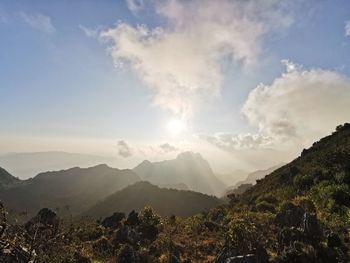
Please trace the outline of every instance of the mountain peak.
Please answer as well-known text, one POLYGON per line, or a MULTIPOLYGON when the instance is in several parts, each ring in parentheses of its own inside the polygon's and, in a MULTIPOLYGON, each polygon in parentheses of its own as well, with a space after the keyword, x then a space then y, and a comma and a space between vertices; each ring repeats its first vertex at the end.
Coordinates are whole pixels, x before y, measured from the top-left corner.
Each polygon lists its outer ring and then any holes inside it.
POLYGON ((177 155, 176 159, 180 160, 183 159, 193 159, 204 160, 200 153, 195 153, 191 151, 185 151, 187 152, 183 152, 177 155))

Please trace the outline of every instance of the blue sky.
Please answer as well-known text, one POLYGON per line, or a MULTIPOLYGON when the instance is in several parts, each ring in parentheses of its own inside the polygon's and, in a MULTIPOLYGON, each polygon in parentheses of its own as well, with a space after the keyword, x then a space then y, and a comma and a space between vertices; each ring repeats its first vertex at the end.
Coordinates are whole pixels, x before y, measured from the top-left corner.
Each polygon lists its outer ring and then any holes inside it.
MULTIPOLYGON (((206 151, 209 160, 213 152, 220 151, 225 160, 230 160, 242 145, 248 156, 244 162, 256 157, 258 153, 266 155, 258 146, 250 144, 246 147, 241 141, 247 134, 254 135, 253 144, 262 142, 259 138, 277 137, 272 116, 252 116, 252 101, 260 101, 255 98, 247 101, 249 93, 252 98, 258 94, 255 90, 261 82, 272 89, 275 79, 285 81, 286 67, 280 60, 286 59, 299 69, 292 74, 303 77, 302 71, 310 73, 310 79, 324 79, 322 73, 313 70, 321 69, 326 72, 333 72, 343 80, 329 82, 346 95, 340 105, 346 104, 348 91, 339 87, 348 85, 347 79, 350 75, 350 36, 346 35, 346 23, 350 18, 350 2, 346 0, 296 1, 285 1, 287 8, 278 4, 268 6, 262 1, 248 1, 253 6, 245 6, 232 1, 232 13, 226 8, 222 11, 228 18, 223 22, 218 14, 194 13, 190 19, 185 11, 176 12, 180 6, 191 12, 198 5, 206 11, 205 5, 210 5, 210 1, 137 1, 5 1, 0 1, 0 118, 1 122, 0 139, 3 153, 13 151, 59 150, 59 145, 50 142, 44 147, 41 139, 45 138, 45 143, 58 137, 70 140, 111 140, 111 150, 119 139, 144 152, 148 144, 154 147, 165 142, 196 151, 206 151), (212 95, 210 85, 203 90, 201 79, 184 76, 183 71, 173 76, 177 83, 192 83, 195 91, 188 92, 176 87, 166 91, 157 74, 150 66, 163 65, 164 61, 143 61, 151 54, 155 54, 150 43, 160 46, 159 56, 166 58, 169 53, 182 47, 189 50, 207 50, 212 47, 200 39, 194 45, 195 36, 203 37, 198 31, 206 29, 200 23, 220 26, 219 32, 232 33, 234 44, 213 42, 213 56, 196 57, 191 61, 208 61, 221 80, 214 80, 215 74, 207 77, 217 95, 212 95), (151 31, 158 27, 163 30, 159 37, 149 32, 138 40, 148 39, 148 44, 134 42, 134 46, 122 46, 122 37, 130 37, 130 30, 135 30, 138 35, 137 25, 142 25, 151 31), (167 123, 175 118, 185 122, 188 130, 181 135, 175 136, 167 128, 167 123), (28 138, 32 143, 21 146, 10 144, 17 138, 28 138), (233 19, 240 11, 248 13, 248 23, 241 18, 233 19), (176 94, 174 102, 163 94, 176 94), (114 67, 117 60, 125 63, 123 67, 114 67), (110 33, 105 40, 102 35, 112 29, 117 31, 110 33), (226 54, 221 49, 221 44, 226 45, 229 50, 226 54), (229 137, 229 143, 223 141, 222 133, 229 137), (191 99, 181 101, 187 94, 191 99), (190 108, 189 113, 180 107, 190 108), (119 55, 110 54, 114 49, 119 55), (237 30, 242 26, 244 32, 237 30), (192 38, 190 43, 186 37, 192 38)), ((298 146, 291 152, 280 157, 287 159, 320 135, 330 132, 332 122, 316 131, 314 127, 305 127, 306 139, 298 137, 298 146)), ((277 107, 275 115, 283 116, 283 125, 296 129, 293 120, 298 113, 290 111, 281 115, 277 107)), ((186 64, 186 57, 176 56, 169 68, 179 69, 186 64)), ((341 116, 340 121, 350 115, 344 108, 339 106, 339 112, 328 113, 341 116)), ((334 100, 325 104, 309 105, 314 108, 340 103, 334 100)), ((60 149, 78 152, 85 150, 77 147, 60 149)), ((206 72, 201 66, 196 65, 192 72, 206 72)), ((274 152, 277 141, 264 148, 274 152)), ((281 138, 284 142, 291 133, 285 132, 281 138)), ((271 112, 275 112, 275 101, 271 101, 271 112)), ((221 0, 223 7, 231 3, 221 0)), ((296 130, 297 135, 303 134, 304 130, 296 130)), ((208 40, 214 34, 208 31, 208 40)), ((268 163, 274 164, 278 160, 272 160, 268 163)), ((320 118, 320 123, 328 121, 320 118)), ((258 108, 255 113, 264 111, 258 108)))

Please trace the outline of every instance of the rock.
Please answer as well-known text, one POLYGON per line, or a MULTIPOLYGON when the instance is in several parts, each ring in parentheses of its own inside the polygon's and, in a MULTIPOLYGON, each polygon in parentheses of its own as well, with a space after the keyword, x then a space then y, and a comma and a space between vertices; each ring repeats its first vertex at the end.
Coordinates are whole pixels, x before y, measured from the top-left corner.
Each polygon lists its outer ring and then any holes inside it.
POLYGON ((294 204, 290 203, 287 204, 283 206, 282 211, 281 211, 277 214, 275 218, 275 222, 278 226, 283 227, 300 227, 302 223, 305 212, 303 208, 299 206, 295 206, 294 204))
POLYGON ((114 241, 112 241, 116 244, 123 244, 127 243, 131 244, 135 244, 140 241, 140 234, 134 229, 128 226, 124 226, 120 228, 115 232, 114 241))
POLYGON ((214 262, 215 263, 226 263, 226 260, 229 258, 231 258, 238 255, 236 250, 225 246, 219 253, 216 258, 214 262))
POLYGON ((112 254, 113 250, 113 247, 109 240, 105 237, 102 237, 102 238, 98 240, 94 243, 93 243, 92 247, 94 252, 94 254, 99 255, 108 255, 112 254))
POLYGON ((312 263, 308 261, 307 260, 304 256, 303 253, 294 248, 290 247, 283 251, 278 261, 276 262, 281 263, 312 263))
POLYGON ((302 224, 302 229, 304 233, 311 241, 314 241, 319 242, 320 230, 317 218, 315 214, 311 214, 306 212, 303 217, 302 224))
POLYGON ((138 218, 138 213, 133 210, 132 210, 128 216, 127 220, 126 220, 125 224, 131 226, 139 225, 140 223, 139 216, 138 218))
POLYGON ((342 246, 342 242, 340 238, 336 233, 332 232, 331 232, 327 234, 327 243, 328 247, 333 248, 337 247, 341 247, 342 246))
POLYGON ((0 236, 1 238, 4 233, 6 228, 6 222, 7 224, 6 219, 7 219, 6 216, 6 212, 4 207, 2 203, 0 201, 0 236))
POLYGON ((143 225, 139 227, 139 230, 141 234, 141 238, 143 239, 147 239, 153 241, 156 239, 159 233, 158 228, 156 226, 152 225, 143 225))
POLYGON ((28 233, 28 234, 33 235, 37 230, 40 232, 44 232, 50 236, 52 236, 56 234, 58 230, 59 223, 59 219, 55 212, 47 208, 44 208, 39 211, 37 215, 27 222, 24 226, 24 227, 28 233))
POLYGON ((116 212, 112 215, 110 216, 105 218, 101 223, 104 227, 109 228, 115 229, 121 226, 121 221, 125 218, 125 214, 120 212, 116 212))
POLYGON ((137 251, 135 251, 133 247, 129 245, 124 245, 119 251, 118 256, 117 254, 117 259, 116 263, 140 263, 140 259, 138 254, 137 251))
POLYGON ((297 228, 292 227, 290 228, 284 228, 278 233, 277 237, 279 249, 282 250, 286 247, 290 247, 295 243, 293 242, 299 241, 303 242, 305 239, 304 233, 299 229, 297 228))
POLYGON ((36 257, 32 256, 31 259, 27 249, 25 249, 20 246, 14 246, 6 242, 4 242, 0 240, 0 262, 7 263, 33 263, 35 258, 36 257))
POLYGON ((229 258, 224 262, 226 263, 257 263, 257 259, 255 255, 251 254, 247 254, 249 255, 239 256, 237 256, 229 258))
POLYGON ((92 261, 88 258, 84 256, 83 257, 80 253, 76 252, 74 255, 74 262, 77 263, 91 263, 92 261))
POLYGON ((221 226, 220 228, 220 225, 211 221, 206 221, 205 220, 204 225, 210 232, 211 230, 211 232, 220 230, 221 226))
POLYGON ((269 262, 268 255, 266 249, 259 244, 258 246, 257 244, 256 253, 255 251, 256 257, 256 263, 267 263, 269 262))
POLYGON ((170 254, 170 257, 168 261, 170 263, 181 263, 180 259, 176 256, 172 254, 171 256, 170 254))

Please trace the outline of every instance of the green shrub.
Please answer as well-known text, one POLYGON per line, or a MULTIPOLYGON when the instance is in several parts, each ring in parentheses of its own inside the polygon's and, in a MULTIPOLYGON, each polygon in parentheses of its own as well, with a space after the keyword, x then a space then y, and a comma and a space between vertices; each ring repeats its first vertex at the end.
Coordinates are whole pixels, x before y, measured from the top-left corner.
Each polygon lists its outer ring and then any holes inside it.
POLYGON ((305 175, 299 174, 295 176, 293 180, 293 183, 296 188, 303 191, 308 190, 311 188, 314 183, 314 177, 311 175, 305 175))
POLYGON ((274 213, 275 211, 275 205, 270 203, 266 201, 262 201, 260 202, 256 205, 256 207, 257 211, 262 212, 269 212, 274 213))
POLYGON ((239 253, 243 253, 244 254, 250 252, 252 249, 257 240, 258 232, 257 234, 257 229, 254 223, 248 221, 243 219, 232 219, 228 224, 227 228, 228 228, 225 234, 226 241, 233 247, 237 249, 239 253))

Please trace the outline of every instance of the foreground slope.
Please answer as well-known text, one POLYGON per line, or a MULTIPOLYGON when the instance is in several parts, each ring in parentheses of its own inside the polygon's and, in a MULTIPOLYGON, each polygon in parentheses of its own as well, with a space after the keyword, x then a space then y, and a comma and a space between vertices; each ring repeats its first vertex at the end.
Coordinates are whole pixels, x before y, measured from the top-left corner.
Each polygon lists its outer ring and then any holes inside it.
POLYGON ((21 181, 20 185, 0 192, 0 199, 4 201, 9 208, 19 212, 25 211, 29 212, 35 212, 44 207, 48 207, 52 209, 60 210, 60 214, 75 214, 80 213, 101 199, 123 188, 140 180, 138 176, 130 170, 121 170, 109 167, 106 165, 98 165, 98 166, 87 168, 79 168, 77 167, 66 170, 42 173, 31 179, 25 181, 21 181))
POLYGON ((132 170, 139 175, 141 179, 160 186, 177 185, 186 185, 191 190, 207 194, 216 195, 220 194, 225 189, 225 185, 216 177, 207 161, 203 159, 201 155, 197 153, 185 152, 178 155, 176 159, 172 160, 167 160, 159 162, 154 162, 144 161, 132 170))
POLYGON ((311 195, 315 201, 323 201, 323 205, 327 206, 327 202, 335 201, 334 206, 350 206, 350 190, 349 186, 350 180, 350 124, 345 124, 337 127, 336 131, 331 135, 327 136, 316 142, 308 149, 304 149, 300 156, 290 163, 280 168, 268 175, 262 180, 258 180, 256 185, 243 194, 243 199, 246 203, 250 203, 254 201, 259 197, 266 194, 272 194, 278 199, 289 199, 299 195, 311 195))
POLYGON ((85 215, 91 216, 95 218, 105 217, 116 211, 120 211, 126 213, 128 213, 133 210, 137 210, 138 211, 142 209, 146 206, 150 206, 158 213, 163 216, 168 215, 189 216, 217 206, 223 203, 221 200, 215 197, 196 192, 162 188, 154 185, 148 182, 138 182, 109 196, 104 200, 100 202, 86 212, 85 215))

